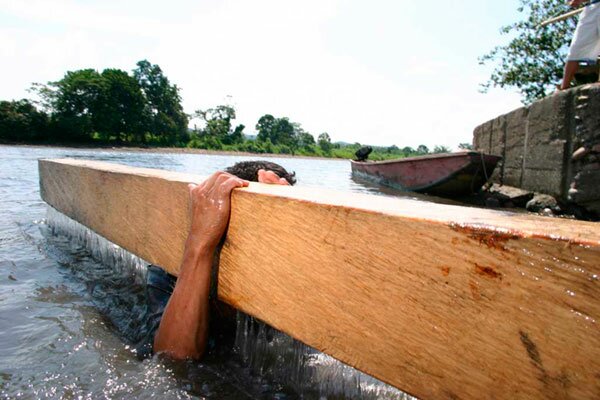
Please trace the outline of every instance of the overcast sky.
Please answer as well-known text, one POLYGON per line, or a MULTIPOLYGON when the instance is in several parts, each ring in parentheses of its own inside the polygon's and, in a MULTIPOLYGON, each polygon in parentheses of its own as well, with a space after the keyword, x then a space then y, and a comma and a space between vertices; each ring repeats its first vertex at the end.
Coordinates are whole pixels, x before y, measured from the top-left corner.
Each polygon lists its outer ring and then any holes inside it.
POLYGON ((32 82, 45 82, 60 79, 66 71, 83 68, 120 68, 130 72, 141 58, 160 65, 169 79, 180 87, 186 112, 230 102, 237 107, 238 122, 246 125, 246 133, 253 133, 257 119, 265 113, 288 117, 316 136, 327 131, 333 140, 381 145, 409 146, 442 144, 455 148, 459 142, 470 142, 473 128, 480 123, 519 106, 519 97, 515 92, 495 90, 487 94, 479 94, 479 85, 489 76, 489 70, 478 65, 477 58, 502 41, 498 27, 519 19, 516 0, 433 0, 428 2, 413 0, 370 1, 202 0, 185 1, 65 0, 0 0, 0 99, 17 99, 30 96, 26 91, 32 82))

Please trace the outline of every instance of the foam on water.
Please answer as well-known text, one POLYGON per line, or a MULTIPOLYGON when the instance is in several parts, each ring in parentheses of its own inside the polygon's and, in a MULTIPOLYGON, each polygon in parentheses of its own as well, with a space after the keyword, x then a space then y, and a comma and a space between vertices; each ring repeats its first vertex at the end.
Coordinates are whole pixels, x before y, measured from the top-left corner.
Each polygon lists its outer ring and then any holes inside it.
POLYGON ((318 392, 321 398, 330 398, 391 399, 406 400, 414 398, 323 353, 318 351, 267 325, 245 314, 238 312, 236 338, 236 346, 245 363, 254 370, 275 380, 282 382, 292 387, 297 393, 306 394, 318 392))
MULTIPOLYGON (((241 358, 244 364, 255 374, 290 388, 302 398, 323 398, 400 399, 405 400, 414 398, 323 353, 318 351, 267 325, 239 311, 236 323, 235 351, 241 358)), ((84 247, 96 261, 111 267, 115 274, 122 276, 130 276, 135 283, 143 284, 146 278, 147 262, 101 236, 49 206, 47 212, 47 224, 52 234, 67 237, 78 246, 84 247)))
POLYGON ((89 229, 83 225, 61 213, 49 205, 47 208, 47 225, 53 235, 58 235, 67 237, 73 241, 78 245, 86 249, 95 260, 105 265, 110 266, 115 273, 121 275, 129 275, 133 278, 135 283, 140 284, 145 283, 147 267, 150 263, 131 253, 89 229))

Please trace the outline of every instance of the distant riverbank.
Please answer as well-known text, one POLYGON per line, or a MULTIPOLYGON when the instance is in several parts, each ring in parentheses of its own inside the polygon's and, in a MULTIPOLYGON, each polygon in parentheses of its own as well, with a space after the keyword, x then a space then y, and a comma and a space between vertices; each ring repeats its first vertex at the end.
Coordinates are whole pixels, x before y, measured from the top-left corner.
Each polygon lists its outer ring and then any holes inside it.
POLYGON ((172 154, 187 154, 210 155, 222 155, 245 156, 260 158, 295 158, 304 159, 327 160, 337 160, 344 161, 348 159, 329 157, 268 153, 257 153, 219 150, 212 150, 182 147, 151 147, 100 145, 91 146, 88 144, 62 144, 58 145, 42 144, 20 144, 0 143, 0 146, 5 146, 27 148, 43 148, 66 149, 95 150, 101 151, 128 152, 163 153, 172 154))

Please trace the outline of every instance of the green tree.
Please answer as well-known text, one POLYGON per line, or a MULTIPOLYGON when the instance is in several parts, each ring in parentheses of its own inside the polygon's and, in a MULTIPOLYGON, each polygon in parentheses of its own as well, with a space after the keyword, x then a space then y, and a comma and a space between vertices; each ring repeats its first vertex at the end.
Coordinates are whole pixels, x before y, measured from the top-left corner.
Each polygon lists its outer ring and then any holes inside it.
POLYGON ((444 153, 449 153, 452 151, 449 147, 441 145, 436 145, 435 147, 434 145, 433 153, 437 154, 444 153))
POLYGON ((419 154, 423 155, 424 154, 428 154, 429 152, 429 148, 425 145, 421 144, 423 145, 419 145, 416 150, 416 153, 419 154))
POLYGON ((243 132, 245 128, 245 125, 239 123, 230 135, 226 138, 229 143, 224 143, 227 144, 241 144, 245 141, 244 140, 243 132))
POLYGON ((100 98, 104 89, 103 80, 98 71, 91 69, 85 69, 74 71, 68 71, 60 81, 51 82, 46 86, 39 86, 38 94, 45 96, 44 103, 48 104, 52 112, 51 122, 54 133, 57 139, 73 141, 89 140, 94 129, 94 114, 97 109, 100 98))
POLYGON ((464 142, 466 143, 460 143, 458 146, 459 149, 464 150, 473 150, 473 147, 471 143, 464 142))
POLYGON ((288 147, 292 152, 298 147, 299 141, 297 129, 300 125, 290 122, 287 117, 277 118, 269 114, 264 114, 258 121, 255 127, 258 133, 256 139, 263 142, 269 139, 273 145, 280 145, 288 147))
POLYGON ((133 70, 133 75, 140 86, 146 99, 146 107, 145 111, 146 119, 146 129, 153 134, 158 136, 162 136, 169 142, 173 144, 179 141, 187 141, 189 138, 187 127, 188 121, 188 117, 183 111, 179 89, 176 85, 172 85, 159 66, 151 63, 145 59, 137 63, 137 68, 133 70))
POLYGON ((293 124, 288 120, 290 119, 283 117, 285 118, 277 118, 275 122, 273 131, 274 135, 271 139, 274 144, 282 144, 293 148, 297 146, 297 141, 296 132, 293 124))
POLYGON ((325 133, 321 133, 318 137, 318 144, 322 151, 327 154, 330 153, 331 149, 331 139, 328 133, 324 132, 325 133))
POLYGON ((390 154, 395 154, 400 152, 400 150, 397 145, 393 145, 386 148, 386 152, 390 154))
POLYGON ((314 137, 314 136, 307 132, 302 129, 298 133, 298 144, 300 148, 310 151, 316 144, 314 137))
POLYGON ((269 114, 266 114, 260 117, 255 127, 257 134, 257 140, 263 142, 269 139, 270 141, 273 136, 273 132, 275 123, 275 117, 269 114))
POLYGON ((0 101, 0 140, 22 142, 26 142, 41 139, 47 134, 48 124, 48 117, 46 113, 37 110, 35 106, 27 99, 23 99, 18 101, 0 101))
POLYGON ((231 106, 227 105, 219 105, 219 106, 205 110, 199 110, 195 111, 194 116, 199 118, 205 122, 205 127, 202 132, 203 134, 217 137, 221 139, 227 136, 231 131, 231 120, 235 119, 236 117, 235 109, 231 106))
POLYGON ((402 147, 402 152, 405 156, 409 156, 417 152, 416 151, 416 150, 411 147, 407 146, 403 148, 402 147))
POLYGON ((145 99, 136 80, 124 71, 116 69, 106 69, 100 74, 92 69, 79 70, 67 72, 61 80, 44 85, 36 84, 35 89, 42 99, 42 103, 52 112, 52 126, 56 139, 72 140, 89 140, 93 132, 98 132, 101 138, 109 140, 113 137, 120 141, 128 141, 128 135, 133 135, 133 139, 137 141, 143 141, 144 137, 145 117, 145 99))
POLYGON ((119 141, 127 141, 127 135, 132 134, 135 142, 144 142, 144 115, 145 99, 137 81, 126 72, 118 69, 106 69, 101 73, 102 83, 102 89, 98 97, 92 117, 94 130, 98 132, 104 139, 109 139, 114 136, 119 141))
POLYGON ((564 64, 568 48, 576 23, 576 19, 570 19, 540 28, 540 23, 550 18, 566 12, 570 9, 565 0, 520 0, 519 12, 524 14, 523 20, 501 28, 501 33, 510 37, 510 41, 505 45, 495 47, 492 51, 480 58, 480 64, 494 64, 495 68, 488 82, 482 85, 485 93, 490 87, 515 87, 522 93, 524 103, 529 103, 554 91, 556 84, 562 76, 564 64))
POLYGON ((239 125, 232 131, 232 122, 236 117, 235 107, 228 105, 219 105, 219 106, 205 110, 197 110, 193 115, 201 119, 205 122, 205 127, 202 131, 202 135, 208 135, 216 138, 224 144, 238 144, 243 142, 243 131, 245 127, 244 125, 239 125))

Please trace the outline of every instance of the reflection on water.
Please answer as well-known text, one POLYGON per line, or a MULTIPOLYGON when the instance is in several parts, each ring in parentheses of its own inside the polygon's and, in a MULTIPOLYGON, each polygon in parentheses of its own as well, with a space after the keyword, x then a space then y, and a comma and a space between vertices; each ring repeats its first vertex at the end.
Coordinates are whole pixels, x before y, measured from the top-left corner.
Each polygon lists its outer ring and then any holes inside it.
MULTIPOLYGON (((239 161, 254 158, 245 156, 215 156, 16 147, 0 146, 0 398, 200 398, 297 398, 299 393, 305 398, 317 398, 321 393, 340 393, 336 398, 353 395, 366 396, 368 388, 377 383, 342 366, 334 367, 349 380, 338 380, 337 391, 327 392, 320 386, 334 385, 323 377, 329 370, 320 367, 332 361, 299 344, 288 343, 291 348, 274 346, 292 339, 281 336, 266 344, 260 341, 262 329, 255 330, 257 336, 247 335, 248 340, 239 354, 222 345, 201 363, 173 364, 154 358, 140 362, 129 344, 139 332, 140 318, 145 304, 142 261, 85 235, 73 239, 49 228, 45 221, 46 207, 39 197, 37 158, 76 157, 123 163, 134 166, 159 168, 205 175, 239 161), (258 372, 267 365, 257 360, 272 360, 271 347, 284 354, 302 348, 300 359, 308 360, 299 376, 310 377, 303 386, 293 382, 286 386, 275 376, 266 381, 258 372), (252 343, 265 348, 266 352, 259 356, 252 343), (257 354, 251 362, 248 354, 257 354), (89 252, 86 243, 94 250, 89 252)), ((350 179, 350 167, 346 161, 280 158, 272 160, 296 172, 301 185, 323 186, 346 191, 370 192, 372 188, 350 179)), ((398 399, 399 393, 374 385, 374 393, 398 399)), ((249 326, 241 319, 240 326, 249 326)))

